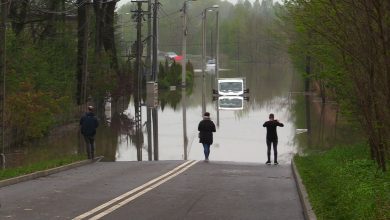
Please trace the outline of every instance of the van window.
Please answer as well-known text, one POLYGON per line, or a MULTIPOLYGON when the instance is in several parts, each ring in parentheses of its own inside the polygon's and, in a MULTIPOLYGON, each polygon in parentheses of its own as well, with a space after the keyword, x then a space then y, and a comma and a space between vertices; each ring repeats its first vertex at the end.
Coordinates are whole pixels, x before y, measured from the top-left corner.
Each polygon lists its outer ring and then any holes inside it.
POLYGON ((221 82, 220 85, 220 91, 225 92, 239 92, 243 90, 242 87, 243 86, 242 82, 221 82))

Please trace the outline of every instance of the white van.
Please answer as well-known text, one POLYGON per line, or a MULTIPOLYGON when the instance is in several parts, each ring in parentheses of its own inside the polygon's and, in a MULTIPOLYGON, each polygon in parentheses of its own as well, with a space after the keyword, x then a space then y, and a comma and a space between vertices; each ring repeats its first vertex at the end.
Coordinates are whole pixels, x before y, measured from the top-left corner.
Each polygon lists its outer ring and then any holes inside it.
POLYGON ((244 83, 244 78, 219 78, 218 81, 218 94, 224 96, 232 96, 243 95, 245 86, 244 83))

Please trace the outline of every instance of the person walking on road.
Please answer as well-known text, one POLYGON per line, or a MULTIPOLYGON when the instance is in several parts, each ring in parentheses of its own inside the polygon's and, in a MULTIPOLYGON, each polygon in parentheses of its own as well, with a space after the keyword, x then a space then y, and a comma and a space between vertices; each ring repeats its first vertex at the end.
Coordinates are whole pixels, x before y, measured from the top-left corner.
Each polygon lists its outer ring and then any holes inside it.
POLYGON ((207 161, 209 160, 210 148, 213 142, 213 132, 216 132, 216 128, 214 123, 213 122, 210 118, 210 114, 209 112, 205 112, 203 116, 203 120, 201 121, 200 122, 198 126, 199 136, 199 143, 203 143, 205 159, 207 161))
POLYGON ((99 125, 98 121, 96 117, 93 112, 94 109, 93 106, 88 106, 88 110, 85 114, 85 115, 81 117, 80 122, 80 127, 81 133, 84 137, 86 145, 86 149, 88 157, 88 159, 94 159, 95 145, 94 146, 96 131, 96 129, 99 125))
POLYGON ((267 165, 271 164, 270 156, 271 152, 271 144, 273 144, 274 158, 274 164, 276 165, 278 164, 277 157, 277 146, 278 142, 277 129, 276 131, 277 126, 282 127, 284 127, 284 125, 274 118, 274 114, 271 113, 269 116, 269 121, 266 121, 263 125, 263 127, 266 127, 267 131, 266 137, 267 151, 267 155, 268 159, 266 163, 267 165))

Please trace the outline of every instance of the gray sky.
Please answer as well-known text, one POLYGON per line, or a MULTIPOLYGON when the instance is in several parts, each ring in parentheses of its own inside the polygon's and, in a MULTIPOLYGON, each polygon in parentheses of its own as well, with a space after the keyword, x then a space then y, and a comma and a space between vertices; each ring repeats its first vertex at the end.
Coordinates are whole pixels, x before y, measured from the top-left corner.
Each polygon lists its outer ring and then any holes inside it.
MULTIPOLYGON (((129 2, 131 2, 131 0, 120 0, 117 4, 117 8, 118 8, 125 4, 129 2)), ((232 3, 236 3, 238 1, 236 0, 226 0, 224 1, 228 1, 232 3)), ((249 0, 253 3, 255 0, 249 0)), ((273 2, 279 1, 280 3, 280 0, 277 0, 273 2)))

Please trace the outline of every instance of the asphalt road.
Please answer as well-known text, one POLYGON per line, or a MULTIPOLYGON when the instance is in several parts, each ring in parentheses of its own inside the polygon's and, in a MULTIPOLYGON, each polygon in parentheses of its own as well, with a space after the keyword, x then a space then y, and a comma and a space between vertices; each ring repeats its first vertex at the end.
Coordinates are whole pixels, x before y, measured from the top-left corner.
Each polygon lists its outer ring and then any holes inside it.
POLYGON ((99 162, 30 181, 0 188, 0 219, 84 219, 222 219, 290 219, 304 219, 303 212, 291 170, 290 165, 277 166, 248 163, 189 161, 159 161, 157 162, 99 162))

